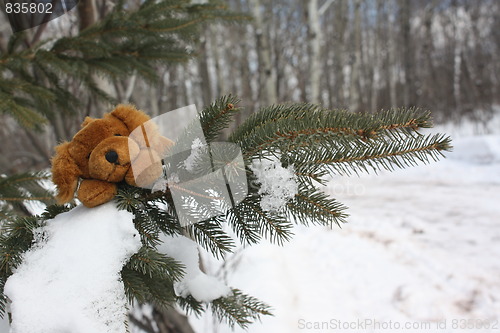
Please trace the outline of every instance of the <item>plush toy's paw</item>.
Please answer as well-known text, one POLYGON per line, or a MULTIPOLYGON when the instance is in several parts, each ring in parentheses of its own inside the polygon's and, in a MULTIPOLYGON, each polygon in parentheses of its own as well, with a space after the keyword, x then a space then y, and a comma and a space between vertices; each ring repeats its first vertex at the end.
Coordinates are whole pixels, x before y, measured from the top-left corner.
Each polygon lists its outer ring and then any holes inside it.
POLYGON ((91 208, 100 205, 109 201, 115 196, 117 192, 117 184, 99 180, 86 179, 81 182, 78 192, 78 199, 87 207, 91 208))

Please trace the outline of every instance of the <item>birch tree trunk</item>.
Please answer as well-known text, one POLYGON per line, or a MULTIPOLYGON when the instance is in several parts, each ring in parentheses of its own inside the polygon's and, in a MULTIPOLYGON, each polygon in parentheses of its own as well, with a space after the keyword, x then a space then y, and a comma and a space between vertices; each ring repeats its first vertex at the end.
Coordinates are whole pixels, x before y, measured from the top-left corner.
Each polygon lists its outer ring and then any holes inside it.
POLYGON ((173 110, 179 107, 178 98, 179 94, 178 77, 178 67, 174 65, 169 70, 169 79, 167 91, 168 91, 168 106, 169 110, 173 110))
POLYGON ((383 0, 377 0, 376 17, 376 28, 373 47, 373 60, 372 87, 370 104, 370 108, 372 112, 378 111, 378 98, 380 87, 381 71, 380 66, 380 41, 382 37, 382 33, 381 32, 382 28, 383 6, 383 0))
POLYGON ((410 31, 410 15, 411 11, 410 0, 402 0, 401 17, 401 29, 403 40, 403 56, 404 78, 404 106, 409 107, 412 103, 412 96, 414 89, 413 61, 412 56, 413 55, 411 38, 410 31))
POLYGON ((220 36, 219 27, 212 25, 210 28, 210 38, 211 42, 212 56, 214 61, 216 78, 216 98, 223 95, 229 93, 225 82, 224 77, 222 62, 220 51, 219 34, 220 36))
MULTIPOLYGON (((394 10, 390 10, 389 20, 388 43, 387 47, 388 59, 388 63, 387 68, 388 72, 387 74, 389 90, 390 100, 390 104, 392 108, 397 108, 397 102, 396 87, 397 83, 396 52, 396 48, 395 33, 391 26, 394 26, 395 18, 394 10)), ((397 2, 393 0, 390 7, 397 8, 397 2)))
POLYGON ((250 0, 250 4, 254 18, 255 33, 258 55, 259 69, 259 102, 263 105, 269 105, 275 103, 277 100, 276 83, 276 76, 272 66, 271 50, 267 30, 267 24, 265 24, 262 13, 260 0, 250 0))
POLYGON ((310 94, 309 101, 315 104, 320 104, 320 86, 321 70, 320 63, 321 41, 321 35, 318 8, 318 0, 309 0, 307 8, 308 25, 309 47, 310 78, 309 79, 310 94))
POLYGON ((350 89, 350 107, 351 111, 356 112, 360 110, 360 76, 361 54, 361 15, 360 10, 361 4, 361 0, 356 0, 354 6, 354 50, 351 51, 351 66, 350 89))
POLYGON ((346 107, 345 94, 345 83, 344 72, 345 58, 344 54, 345 50, 345 31, 347 24, 348 13, 347 15, 348 5, 346 0, 338 0, 335 9, 336 13, 335 18, 335 28, 334 51, 334 75, 336 76, 335 81, 335 103, 331 104, 337 104, 337 107, 346 107))
POLYGON ((432 86, 434 82, 434 84, 438 82, 435 69, 433 63, 432 55, 434 52, 433 42, 432 27, 433 13, 435 8, 437 4, 436 0, 429 4, 426 8, 424 12, 424 42, 422 48, 425 62, 426 72, 426 81, 422 80, 424 83, 423 87, 424 91, 424 95, 429 96, 430 102, 432 103, 436 103, 436 94, 432 86))
POLYGON ((454 4, 454 13, 452 22, 453 28, 454 49, 453 50, 453 93, 454 103, 457 110, 460 114, 462 111, 461 98, 460 93, 461 85, 460 78, 461 80, 462 43, 461 38, 464 38, 459 34, 460 29, 458 26, 458 11, 459 9, 455 1, 454 4))
POLYGON ((201 82, 200 80, 199 85, 201 91, 202 99, 202 105, 208 105, 212 100, 212 87, 209 69, 208 64, 208 57, 207 36, 207 32, 201 37, 200 44, 200 51, 198 59, 198 63, 201 82))
MULTIPOLYGON (((241 51, 241 55, 243 55, 239 61, 240 66, 238 66, 239 71, 241 80, 241 91, 239 94, 243 100, 253 104, 254 96, 252 86, 252 77, 250 69, 250 61, 248 55, 250 52, 251 38, 249 32, 249 24, 244 25, 236 27, 237 39, 234 43, 239 45, 241 51)), ((241 118, 242 114, 249 115, 247 114, 253 110, 251 108, 243 110, 237 114, 237 118, 236 125, 238 125, 247 117, 241 118)), ((243 11, 243 7, 241 2, 237 1, 236 7, 238 11, 243 11)))

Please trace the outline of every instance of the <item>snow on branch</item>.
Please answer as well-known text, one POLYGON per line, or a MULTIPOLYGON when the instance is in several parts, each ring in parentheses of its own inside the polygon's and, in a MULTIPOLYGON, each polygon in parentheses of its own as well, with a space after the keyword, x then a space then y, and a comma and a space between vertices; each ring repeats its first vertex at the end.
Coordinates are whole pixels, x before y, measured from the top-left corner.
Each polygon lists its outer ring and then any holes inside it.
POLYGON ((274 155, 268 159, 253 159, 250 169, 253 171, 257 178, 257 183, 261 185, 258 193, 263 196, 260 203, 262 209, 270 212, 282 210, 288 201, 292 199, 298 192, 298 184, 295 175, 293 165, 290 165, 286 168, 283 167, 279 158, 274 155))
POLYGON ((181 281, 174 283, 174 288, 177 295, 185 298, 190 295, 198 301, 206 302, 210 302, 221 297, 228 296, 232 293, 230 288, 217 278, 206 274, 200 270, 199 263, 199 255, 197 243, 186 237, 180 236, 167 236, 163 234, 161 237, 162 243, 158 246, 158 250, 177 260, 186 266, 186 273, 181 281))
POLYGON ((34 244, 30 250, 24 254, 22 263, 8 280, 5 286, 5 293, 11 301, 12 324, 11 333, 87 333, 92 332, 107 333, 126 332, 125 322, 127 317, 127 302, 123 284, 120 278, 120 271, 129 258, 141 247, 140 237, 133 224, 133 215, 125 211, 119 211, 112 202, 92 209, 81 206, 47 221, 46 225, 36 231, 34 244))

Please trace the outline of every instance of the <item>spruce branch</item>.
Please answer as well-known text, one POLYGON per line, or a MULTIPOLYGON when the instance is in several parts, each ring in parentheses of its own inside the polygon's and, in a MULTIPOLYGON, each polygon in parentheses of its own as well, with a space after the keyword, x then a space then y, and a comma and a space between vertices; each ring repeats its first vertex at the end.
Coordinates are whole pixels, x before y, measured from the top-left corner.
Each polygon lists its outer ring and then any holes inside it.
POLYGON ((186 296, 188 297, 177 297, 177 303, 188 315, 192 313, 194 313, 197 317, 201 315, 205 310, 205 306, 203 302, 198 301, 195 299, 190 295, 186 296))
POLYGON ((175 294, 173 291, 173 283, 180 280, 184 274, 184 268, 182 264, 167 256, 158 252, 153 248, 144 245, 138 252, 133 255, 124 267, 121 274, 125 289, 126 295, 131 303, 135 298, 141 303, 150 301, 162 307, 170 306, 171 303, 175 301, 175 294))
POLYGON ((234 240, 222 229, 222 225, 225 221, 222 216, 216 216, 209 219, 189 225, 185 228, 187 235, 207 250, 211 252, 216 258, 224 258, 227 253, 232 252, 232 250, 235 246, 234 240))
POLYGON ((261 241, 260 229, 260 225, 258 220, 253 219, 253 215, 248 214, 245 209, 244 204, 240 204, 233 208, 228 211, 226 219, 228 223, 237 236, 242 244, 255 244, 261 241))
POLYGON ((289 219, 294 220, 306 225, 310 223, 315 224, 319 224, 331 227, 334 224, 341 226, 341 224, 346 222, 347 215, 344 211, 348 208, 317 189, 310 189, 308 190, 303 190, 296 195, 293 200, 287 204, 287 211, 289 219))
POLYGON ((217 1, 200 6, 192 5, 188 1, 174 0, 144 1, 136 11, 128 10, 123 3, 116 4, 112 11, 103 19, 74 36, 67 36, 53 40, 44 40, 34 45, 23 45, 24 33, 12 34, 6 52, 0 53, 0 113, 9 113, 23 126, 34 128, 47 121, 50 116, 54 117, 54 110, 65 112, 82 108, 80 100, 74 97, 74 92, 64 85, 64 81, 75 80, 79 82, 84 90, 103 101, 117 103, 116 99, 98 87, 96 77, 103 77, 111 80, 122 79, 135 73, 141 78, 153 84, 158 78, 157 66, 188 61, 193 55, 192 50, 197 42, 196 37, 202 23, 212 21, 232 22, 236 20, 245 19, 245 16, 230 12, 225 4, 217 1))
POLYGON ((219 136, 221 131, 227 127, 232 118, 240 109, 235 106, 241 101, 236 97, 229 95, 220 98, 210 105, 202 110, 199 117, 207 143, 214 141, 219 136))
POLYGON ((150 205, 148 209, 151 219, 157 223, 159 228, 164 234, 172 236, 175 235, 180 235, 184 232, 179 222, 176 214, 174 210, 171 205, 164 205, 158 206, 154 205, 150 205))
POLYGON ((182 264, 164 254, 157 252, 154 248, 143 246, 140 250, 131 257, 127 265, 130 268, 152 278, 154 277, 169 280, 173 282, 180 280, 184 273, 182 264))
POLYGON ((233 329, 236 324, 245 329, 252 323, 260 319, 262 315, 272 315, 270 307, 266 304, 253 297, 247 295, 236 289, 232 289, 232 296, 224 297, 214 300, 211 304, 212 311, 219 321, 226 321, 233 329))
POLYGON ((292 158, 295 162, 296 171, 303 174, 319 172, 323 169, 327 170, 327 174, 349 175, 353 172, 362 172, 377 171, 381 169, 392 170, 416 165, 418 162, 427 163, 431 160, 436 160, 443 155, 443 151, 451 150, 450 138, 442 134, 409 136, 401 133, 391 133, 391 137, 383 137, 366 142, 352 142, 348 145, 336 142, 325 142, 313 148, 303 148, 293 154, 292 158))
POLYGON ((138 210, 144 207, 144 203, 147 199, 146 194, 144 190, 137 187, 129 186, 124 184, 120 184, 119 190, 115 198, 117 204, 117 208, 122 210, 126 210, 133 213, 136 210, 138 210))
POLYGON ((271 213, 267 211, 264 211, 261 207, 254 204, 250 204, 249 207, 252 210, 257 214, 257 221, 259 221, 261 226, 260 231, 263 237, 271 240, 279 245, 283 245, 283 243, 290 240, 293 235, 292 229, 293 225, 283 216, 275 212, 271 213))
POLYGON ((9 176, 4 175, 0 175, 0 212, 5 215, 12 213, 26 213, 25 201, 38 201, 48 204, 54 203, 54 195, 52 191, 45 188, 44 182, 48 181, 50 176, 47 172, 43 171, 41 172, 31 172, 21 173, 9 176))
POLYGON ((373 115, 374 120, 378 123, 374 130, 375 132, 388 131, 396 129, 411 129, 414 131, 424 128, 432 128, 431 115, 430 111, 423 111, 418 108, 411 108, 407 109, 401 108, 395 108, 388 110, 383 110, 373 115))
POLYGON ((161 308, 166 308, 172 305, 176 300, 175 293, 173 289, 173 285, 169 279, 159 279, 140 272, 129 267, 126 266, 122 269, 121 274, 125 289, 125 293, 130 304, 135 300, 142 304, 143 303, 151 302, 161 308))
POLYGON ((293 234, 292 230, 293 224, 287 220, 285 216, 278 212, 271 212, 263 210, 260 206, 260 196, 254 193, 250 194, 233 209, 229 213, 231 217, 228 221, 241 239, 243 243, 255 243, 263 237, 281 245, 285 242, 290 240, 293 234))
POLYGON ((294 104, 273 106, 262 109, 247 120, 230 136, 229 141, 241 144, 247 159, 257 155, 261 156, 264 151, 286 151, 310 145, 319 142, 323 142, 329 138, 342 143, 361 141, 366 142, 381 136, 405 134, 409 135, 417 130, 431 126, 429 112, 423 112, 417 109, 383 111, 375 114, 350 113, 344 110, 325 110, 309 104, 294 104))
POLYGON ((320 107, 310 104, 282 104, 280 105, 274 105, 264 108, 262 108, 251 116, 244 122, 235 129, 229 138, 229 142, 235 142, 242 143, 255 136, 255 133, 268 125, 289 120, 296 121, 294 120, 299 120, 318 111, 320 107))
POLYGON ((443 136, 423 136, 417 130, 432 126, 429 112, 423 112, 417 109, 383 111, 375 114, 356 114, 341 110, 326 110, 305 104, 273 106, 263 109, 251 117, 230 136, 230 140, 241 145, 246 159, 269 155, 284 154, 284 158, 294 164, 297 174, 301 176, 309 175, 310 181, 320 181, 321 177, 327 174, 322 167, 326 167, 328 172, 333 171, 344 174, 359 170, 368 171, 367 166, 376 170, 380 166, 390 169, 394 166, 402 167, 415 164, 416 161, 427 162, 429 157, 435 160, 442 151, 451 149, 449 137, 443 136))
MULTIPOLYGON (((2 91, 0 89, 0 113, 8 114, 14 118, 18 123, 27 128, 35 128, 41 124, 46 123, 46 118, 42 115, 41 115, 31 107, 34 103, 27 99, 21 97, 17 97, 13 94, 9 93, 10 89, 6 89, 2 91)), ((0 86, 2 81, 7 81, 0 79, 0 86)), ((47 93, 48 96, 51 93, 47 93)))

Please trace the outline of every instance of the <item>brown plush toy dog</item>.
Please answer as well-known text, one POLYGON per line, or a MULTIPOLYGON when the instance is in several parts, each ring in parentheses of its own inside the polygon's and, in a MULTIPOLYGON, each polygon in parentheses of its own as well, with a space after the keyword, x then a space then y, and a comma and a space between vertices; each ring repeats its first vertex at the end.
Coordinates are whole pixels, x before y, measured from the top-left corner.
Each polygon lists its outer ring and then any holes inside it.
POLYGON ((172 145, 172 141, 161 136, 152 127, 149 116, 129 105, 119 105, 110 113, 105 114, 102 119, 85 118, 80 131, 75 134, 72 141, 62 143, 55 148, 56 154, 52 160, 52 179, 57 188, 58 193, 56 197, 59 203, 65 203, 72 200, 76 191, 78 191, 78 198, 86 207, 94 207, 109 201, 117 194, 117 183, 123 181, 134 186, 151 183, 160 177, 162 172, 161 157, 166 149, 172 145), (140 125, 142 130, 133 132, 141 134, 129 137, 132 131, 140 125))

